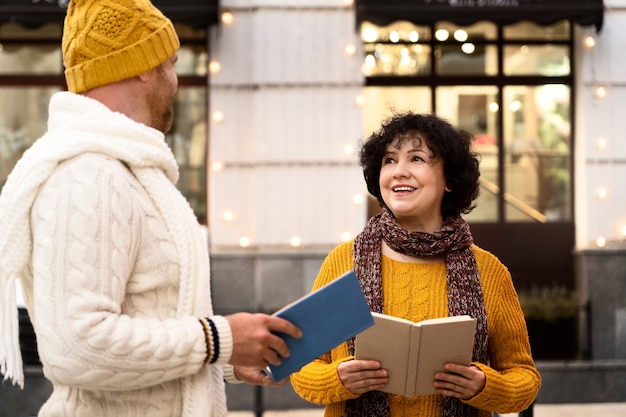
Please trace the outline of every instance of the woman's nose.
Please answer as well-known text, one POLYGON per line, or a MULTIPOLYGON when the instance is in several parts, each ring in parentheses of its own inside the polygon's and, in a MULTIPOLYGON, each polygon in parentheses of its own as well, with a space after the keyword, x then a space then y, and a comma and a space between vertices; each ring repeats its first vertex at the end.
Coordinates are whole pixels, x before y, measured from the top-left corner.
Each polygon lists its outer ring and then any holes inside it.
POLYGON ((398 162, 395 166, 394 171, 393 173, 394 177, 404 177, 408 176, 408 170, 405 163, 401 162, 398 162))

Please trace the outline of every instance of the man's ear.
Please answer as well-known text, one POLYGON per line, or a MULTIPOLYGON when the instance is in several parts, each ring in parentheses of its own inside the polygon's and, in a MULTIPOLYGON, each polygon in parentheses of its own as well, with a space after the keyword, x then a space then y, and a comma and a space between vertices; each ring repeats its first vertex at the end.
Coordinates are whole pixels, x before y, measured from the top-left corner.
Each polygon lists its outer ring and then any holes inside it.
POLYGON ((156 69, 154 68, 152 69, 150 69, 150 70, 143 73, 138 74, 137 76, 141 82, 147 82, 150 78, 152 74, 156 69))

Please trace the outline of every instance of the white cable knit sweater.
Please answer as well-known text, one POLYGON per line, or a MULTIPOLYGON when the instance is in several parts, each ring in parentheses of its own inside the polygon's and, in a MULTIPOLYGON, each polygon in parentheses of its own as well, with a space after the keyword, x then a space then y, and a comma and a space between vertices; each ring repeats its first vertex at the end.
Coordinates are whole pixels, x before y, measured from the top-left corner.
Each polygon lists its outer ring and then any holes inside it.
POLYGON ((50 104, 49 131, 28 150, 12 172, 0 197, 0 324, 0 364, 5 377, 21 384, 24 378, 17 340, 14 282, 20 278, 26 303, 37 335, 38 349, 46 377, 53 382, 54 391, 39 413, 39 417, 135 417, 219 417, 227 415, 222 368, 232 354, 232 338, 227 321, 218 315, 213 317, 219 330, 220 357, 216 365, 205 365, 205 335, 197 318, 212 315, 210 296, 208 255, 190 206, 174 186, 178 176, 177 164, 161 132, 137 123, 94 100, 68 92, 55 93, 50 104))

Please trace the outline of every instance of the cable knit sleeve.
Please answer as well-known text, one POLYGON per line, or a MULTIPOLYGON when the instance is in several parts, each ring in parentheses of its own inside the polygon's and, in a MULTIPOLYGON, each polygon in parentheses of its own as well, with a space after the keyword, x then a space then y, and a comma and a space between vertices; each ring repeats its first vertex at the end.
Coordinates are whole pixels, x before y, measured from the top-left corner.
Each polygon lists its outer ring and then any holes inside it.
MULTIPOLYGON (((328 404, 337 403, 358 397, 345 388, 339 377, 337 370, 338 365, 342 362, 353 359, 348 353, 347 343, 343 343, 331 351, 305 366, 298 372, 291 375, 291 383, 296 393, 306 400, 318 404, 328 404)), ((312 289, 315 290, 328 283, 353 268, 352 253, 351 254, 352 243, 348 242, 337 247, 326 258, 319 272, 312 289)))
POLYGON ((199 372, 205 359, 206 345, 201 325, 196 317, 176 317, 178 286, 178 268, 176 252, 162 220, 147 195, 120 162, 97 154, 84 154, 62 163, 43 186, 31 213, 34 246, 33 250, 34 306, 31 313, 38 337, 38 349, 46 375, 53 383, 89 389, 117 391, 151 386, 199 372))
POLYGON ((534 400, 540 387, 541 379, 532 357, 525 321, 514 286, 507 268, 498 261, 496 257, 485 251, 479 249, 475 251, 482 280, 488 320, 488 332, 490 364, 475 364, 486 374, 486 385, 483 391, 467 402, 477 408, 494 411, 503 414, 520 412, 528 408, 534 400))

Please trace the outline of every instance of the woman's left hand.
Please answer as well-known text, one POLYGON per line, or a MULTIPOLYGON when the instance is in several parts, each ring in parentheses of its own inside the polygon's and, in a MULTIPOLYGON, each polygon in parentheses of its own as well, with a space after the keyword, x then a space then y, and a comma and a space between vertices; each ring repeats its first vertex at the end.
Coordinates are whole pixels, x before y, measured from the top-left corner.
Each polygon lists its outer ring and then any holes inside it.
POLYGON ((279 387, 285 385, 289 379, 288 377, 278 382, 274 382, 264 371, 258 368, 253 367, 235 366, 234 369, 235 377, 239 380, 249 384, 255 385, 268 386, 279 387))
POLYGON ((484 389, 486 382, 485 374, 477 367, 472 365, 468 366, 459 364, 447 363, 445 367, 446 372, 438 372, 435 374, 434 385, 440 395, 454 397, 463 400, 468 400, 476 395, 484 389))

